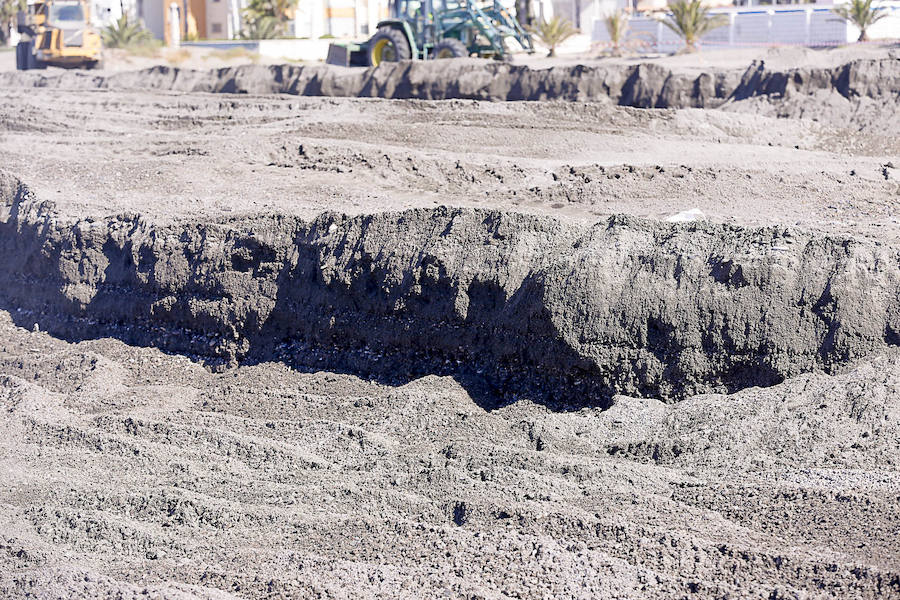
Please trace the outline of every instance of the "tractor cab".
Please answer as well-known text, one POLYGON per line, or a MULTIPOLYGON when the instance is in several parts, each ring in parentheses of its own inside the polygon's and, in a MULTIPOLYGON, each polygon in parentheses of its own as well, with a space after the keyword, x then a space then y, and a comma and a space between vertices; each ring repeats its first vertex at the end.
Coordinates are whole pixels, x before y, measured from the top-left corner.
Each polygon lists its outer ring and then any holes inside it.
POLYGON ((43 3, 34 6, 39 6, 42 14, 46 15, 46 22, 51 25, 63 29, 69 29, 83 27, 87 20, 84 7, 80 2, 75 1, 73 2, 57 2, 43 3))

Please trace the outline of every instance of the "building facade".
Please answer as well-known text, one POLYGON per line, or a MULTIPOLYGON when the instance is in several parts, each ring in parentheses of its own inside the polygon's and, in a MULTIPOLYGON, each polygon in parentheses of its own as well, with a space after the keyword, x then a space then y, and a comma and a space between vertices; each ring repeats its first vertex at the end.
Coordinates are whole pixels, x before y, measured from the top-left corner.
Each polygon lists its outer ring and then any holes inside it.
MULTIPOLYGON (((837 46, 855 42, 859 35, 859 29, 834 15, 832 3, 790 4, 791 0, 778 4, 762 4, 763 0, 739 0, 746 4, 727 8, 715 8, 712 12, 727 16, 727 24, 711 31, 701 39, 701 45, 708 48, 723 47, 746 47, 792 45, 801 45, 817 47, 837 46)), ((643 50, 653 52, 674 52, 683 47, 683 41, 661 22, 666 14, 661 11, 654 15, 642 15, 631 18, 629 25, 629 35, 641 41, 643 50)), ((876 5, 887 15, 867 31, 872 40, 900 38, 900 2, 883 2, 876 5)), ((592 41, 599 44, 607 43, 609 39, 603 15, 593 23, 592 41)))

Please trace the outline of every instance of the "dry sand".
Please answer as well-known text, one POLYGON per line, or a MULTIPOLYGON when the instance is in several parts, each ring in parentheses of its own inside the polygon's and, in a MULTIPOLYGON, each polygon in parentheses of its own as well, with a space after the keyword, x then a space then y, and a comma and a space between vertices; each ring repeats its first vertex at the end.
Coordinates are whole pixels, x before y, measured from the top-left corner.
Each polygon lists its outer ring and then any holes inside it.
POLYGON ((506 209, 592 221, 618 212, 660 219, 697 207, 713 221, 746 225, 788 225, 826 231, 845 231, 894 240, 899 232, 896 204, 900 196, 900 151, 868 136, 848 137, 842 128, 810 121, 775 119, 750 114, 697 110, 638 110, 593 103, 487 103, 462 99, 437 102, 209 95, 108 91, 72 92, 37 89, 1 90, 0 122, 4 125, 0 146, 6 169, 26 181, 41 199, 52 200, 67 217, 105 216, 131 210, 164 222, 170 218, 212 220, 257 214, 289 214, 309 218, 326 209, 352 214, 443 205, 506 209))
MULTIPOLYGON (((163 90, 40 88, 0 88, 0 291, 0 596, 14 598, 599 598, 900 598, 900 149, 893 134, 898 106, 885 99, 867 124, 848 114, 851 99, 758 97, 713 109, 647 109, 616 106, 609 101, 485 102, 186 93, 163 90), (819 119, 773 117, 788 101, 819 119), (697 207, 705 222, 670 223, 667 218, 697 207)), ((789 68, 799 54, 830 69, 855 54, 770 53, 789 68)), ((669 69, 713 69, 701 58, 666 58, 669 69)), ((720 54, 721 69, 745 71, 744 55, 720 54)))

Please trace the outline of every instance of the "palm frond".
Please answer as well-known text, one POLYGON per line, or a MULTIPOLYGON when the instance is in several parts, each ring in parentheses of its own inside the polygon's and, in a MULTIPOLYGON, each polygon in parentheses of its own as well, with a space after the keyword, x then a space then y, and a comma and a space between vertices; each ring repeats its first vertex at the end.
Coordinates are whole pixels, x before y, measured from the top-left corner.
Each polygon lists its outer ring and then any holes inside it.
POLYGON ((704 6, 702 0, 679 0, 668 4, 671 15, 661 22, 685 41, 685 50, 690 51, 696 50, 696 45, 700 38, 713 30, 729 24, 729 18, 725 15, 711 15, 708 8, 704 6))
POLYGON ((154 38, 151 32, 147 30, 139 23, 131 22, 127 14, 124 14, 112 24, 108 26, 101 31, 101 37, 105 46, 109 48, 126 48, 141 45, 151 44, 154 38))
POLYGON ((279 19, 270 15, 247 15, 246 21, 243 29, 241 33, 241 38, 254 40, 273 39, 283 35, 284 29, 284 23, 279 19))
POLYGON ((621 10, 619 10, 605 17, 605 25, 612 44, 621 44, 626 37, 629 26, 629 15, 621 10))
POLYGON ((877 7, 873 7, 873 0, 851 0, 849 3, 832 8, 832 12, 843 20, 852 24, 860 30, 860 35, 858 41, 865 41, 868 39, 867 30, 874 24, 887 16, 886 12, 877 7))
POLYGON ((558 16, 554 16, 550 21, 541 21, 534 27, 528 28, 542 44, 547 47, 549 51, 548 56, 555 56, 556 47, 580 32, 569 21, 558 16))
POLYGON ((624 10, 618 10, 605 17, 604 21, 610 40, 610 51, 613 56, 621 56, 623 46, 628 36, 629 24, 630 17, 624 10))

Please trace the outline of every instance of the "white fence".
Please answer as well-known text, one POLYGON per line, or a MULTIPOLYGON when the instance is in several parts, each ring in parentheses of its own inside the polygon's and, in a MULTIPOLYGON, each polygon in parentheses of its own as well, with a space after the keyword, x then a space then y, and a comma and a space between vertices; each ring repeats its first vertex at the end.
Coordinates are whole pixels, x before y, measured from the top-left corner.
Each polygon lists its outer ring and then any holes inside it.
MULTIPOLYGON (((781 7, 758 7, 729 9, 710 11, 729 16, 729 24, 712 31, 701 39, 701 47, 740 47, 786 45, 831 46, 856 41, 859 35, 858 29, 842 20, 831 11, 831 7, 793 5, 781 7)), ((635 17, 630 20, 629 37, 649 52, 674 52, 684 45, 681 39, 658 19, 647 17, 635 17)), ((888 15, 869 29, 868 34, 871 39, 900 39, 900 2, 881 5, 888 15)), ((599 43, 610 42, 604 19, 598 19, 594 21, 592 41, 599 43)))
POLYGON ((194 42, 182 42, 180 46, 187 47, 204 48, 212 50, 229 50, 238 48, 270 58, 280 59, 310 61, 324 61, 327 55, 329 43, 334 39, 271 39, 269 40, 218 40, 194 42))

